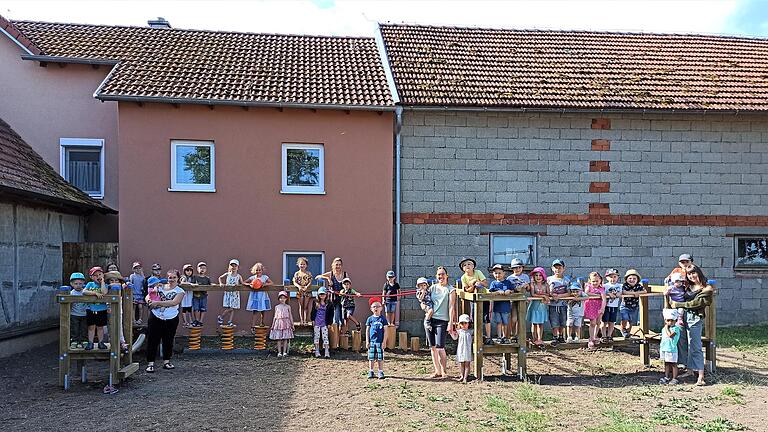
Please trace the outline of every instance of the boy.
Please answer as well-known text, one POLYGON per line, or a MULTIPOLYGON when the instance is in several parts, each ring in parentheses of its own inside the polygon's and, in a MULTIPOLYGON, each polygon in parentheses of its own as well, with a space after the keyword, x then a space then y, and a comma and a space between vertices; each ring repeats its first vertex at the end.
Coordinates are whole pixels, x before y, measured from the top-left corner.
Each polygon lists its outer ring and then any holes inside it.
POLYGON ((354 318, 355 304, 354 296, 358 297, 362 295, 352 288, 351 282, 350 278, 346 277, 342 281, 342 289, 340 290, 344 322, 344 331, 349 332, 348 319, 354 322, 358 331, 360 330, 360 323, 354 318))
MULTIPOLYGON (((207 291, 193 291, 192 305, 193 313, 193 318, 192 327, 203 327, 204 317, 207 310, 207 303, 208 295, 207 291)), ((197 264, 197 275, 193 275, 191 283, 194 285, 211 285, 210 277, 207 276, 207 266, 206 262, 202 261, 197 264)))
MULTIPOLYGON (((107 313, 108 305, 104 303, 89 303, 86 313, 86 319, 88 327, 88 342, 85 349, 91 351, 94 347, 94 335, 98 336, 98 349, 108 349, 104 343, 104 328, 108 323, 108 318, 107 313)), ((92 280, 85 285, 83 295, 95 296, 101 299, 108 291, 107 287, 104 280, 104 273, 101 267, 94 267, 89 270, 89 275, 92 280)))
POLYGON ((432 329, 431 320, 434 310, 434 302, 432 301, 431 294, 428 288, 429 284, 428 280, 423 277, 418 278, 416 285, 417 290, 416 296, 419 301, 421 309, 425 312, 424 325, 426 331, 430 333, 432 329))
POLYGON ((673 309, 663 309, 663 316, 666 324, 662 330, 662 337, 659 348, 660 358, 665 363, 665 376, 660 379, 659 383, 673 385, 678 384, 677 375, 678 377, 678 347, 677 347, 681 332, 681 328, 675 325, 677 318, 677 310, 673 309))
MULTIPOLYGON (((671 285, 665 289, 665 293, 670 301, 679 302, 684 302, 687 300, 685 296, 686 292, 685 277, 682 273, 675 273, 670 276, 671 285)), ((677 325, 683 328, 683 323, 685 320, 685 309, 679 308, 681 309, 677 309, 678 317, 677 325)))
MULTIPOLYGON (((580 343, 581 329, 582 329, 584 314, 583 300, 569 300, 567 308, 567 323, 568 332, 566 340, 567 343, 580 343)), ((577 298, 586 297, 581 285, 579 282, 574 282, 569 286, 570 296, 577 298)))
POLYGON ((141 306, 145 304, 144 299, 147 293, 146 292, 147 287, 142 265, 138 260, 132 264, 132 274, 129 276, 128 281, 133 293, 134 315, 134 324, 138 326, 143 324, 142 316, 144 308, 141 306))
POLYGON ((386 315, 388 322, 395 323, 395 314, 398 302, 397 294, 399 293, 400 287, 395 278, 395 272, 391 270, 386 272, 386 281, 383 286, 382 295, 385 301, 386 309, 386 315))
MULTIPOLYGON (((530 279, 529 275, 524 273, 524 264, 522 260, 516 258, 511 260, 510 266, 513 274, 506 278, 512 283, 514 291, 518 293, 528 291, 530 284, 530 279)), ((514 334, 517 330, 517 325, 518 317, 516 303, 515 306, 511 307, 510 318, 510 324, 508 327, 508 334, 514 334)), ((513 341, 517 338, 513 337, 513 341)))
POLYGON ((618 312, 621 301, 622 291, 622 286, 618 281, 619 274, 617 269, 611 268, 605 272, 605 276, 608 282, 604 283, 604 288, 607 299, 606 307, 602 317, 602 342, 607 343, 613 341, 613 334, 616 321, 618 317, 618 312))
MULTIPOLYGON (((87 313, 88 305, 84 303, 71 303, 71 310, 70 326, 71 332, 71 348, 82 349, 87 342, 87 313)), ((77 272, 70 275, 70 284, 71 288, 70 295, 83 296, 83 289, 85 282, 85 276, 81 273, 77 272)))
POLYGON ((371 310, 373 314, 366 320, 366 348, 368 349, 369 369, 368 378, 374 378, 374 363, 378 362, 378 379, 384 379, 383 365, 384 355, 383 351, 384 329, 388 324, 387 318, 382 315, 382 307, 380 302, 374 300, 371 304, 371 310))
POLYGON ((552 344, 554 345, 565 342, 564 333, 566 331, 567 319, 567 305, 565 300, 560 300, 560 297, 568 296, 568 288, 570 284, 570 279, 565 274, 565 264, 563 260, 559 259, 554 259, 551 266, 553 275, 547 278, 548 287, 551 300, 548 307, 549 321, 552 328, 553 337, 552 344))
MULTIPOLYGON (((496 324, 498 337, 497 342, 503 344, 509 343, 507 329, 509 324, 511 304, 507 299, 502 301, 493 301, 492 323, 496 324)), ((495 280, 491 282, 488 291, 492 293, 505 294, 510 294, 514 293, 512 283, 503 277, 505 277, 503 268, 501 264, 497 264, 492 267, 492 273, 495 280)))
POLYGON ((633 325, 637 325, 639 321, 639 295, 647 292, 641 282, 639 273, 633 269, 629 269, 625 274, 624 278, 625 282, 622 287, 623 301, 619 309, 621 320, 620 329, 624 338, 630 338, 631 329, 633 325))
MULTIPOLYGON (((473 292, 488 288, 489 283, 483 273, 476 269, 476 261, 470 258, 466 258, 460 261, 459 266, 463 272, 461 279, 462 289, 467 292, 473 292)), ((491 337, 491 326, 489 313, 491 305, 487 302, 483 302, 483 318, 485 338, 485 344, 493 344, 491 337)))

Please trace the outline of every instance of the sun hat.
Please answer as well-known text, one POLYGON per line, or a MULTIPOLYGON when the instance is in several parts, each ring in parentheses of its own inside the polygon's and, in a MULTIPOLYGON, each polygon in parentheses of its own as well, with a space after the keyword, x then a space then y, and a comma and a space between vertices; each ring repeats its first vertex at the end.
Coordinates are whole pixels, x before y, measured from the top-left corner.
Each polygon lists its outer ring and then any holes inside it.
POLYGON ((279 292, 278 297, 285 296, 287 298, 289 298, 289 295, 287 291, 283 290, 279 292))
POLYGON ((203 261, 200 261, 197 265, 197 267, 204 266, 206 266, 207 268, 207 263, 203 261))
POLYGON ((349 282, 351 285, 351 279, 347 277, 346 277, 342 279, 341 283, 344 284, 344 283, 349 282))
POLYGON ((685 278, 683 274, 684 273, 676 272, 671 275, 670 280, 672 283, 679 281, 685 281, 685 278))
POLYGON ((546 282, 547 275, 546 277, 546 273, 543 267, 535 267, 530 273, 531 278, 533 279, 534 274, 539 273, 543 278, 546 282))
POLYGON ((634 269, 630 269, 625 273, 624 278, 625 282, 628 277, 633 275, 637 277, 638 281, 638 283, 641 278, 640 274, 634 269))
POLYGON ((89 276, 93 276, 95 272, 102 272, 103 274, 103 270, 101 267, 97 266, 90 268, 88 274, 89 272, 89 276))
POLYGON ((493 271, 498 269, 500 270, 504 270, 502 265, 501 264, 497 264, 495 265, 490 269, 493 271))
POLYGON ((465 314, 461 314, 458 320, 459 323, 464 323, 464 322, 468 323, 470 322, 470 318, 469 315, 465 314))
POLYGON ((182 271, 184 271, 188 268, 193 270, 194 269, 192 265, 193 264, 185 264, 182 269, 182 271))
POLYGON ((240 264, 239 260, 237 259, 232 259, 229 261, 229 265, 235 264, 235 265, 239 266, 240 264))
POLYGON ((82 273, 78 272, 75 272, 71 274, 69 279, 71 283, 71 281, 80 279, 81 280, 85 281, 85 277, 82 273))
POLYGON ((151 268, 153 269, 151 270, 160 270, 162 268, 160 264, 158 263, 153 263, 151 268))
POLYGON ((104 274, 104 278, 105 280, 114 279, 120 281, 120 282, 125 281, 123 277, 119 272, 115 271, 111 271, 104 274))
POLYGON ((147 280, 147 286, 150 287, 155 285, 161 282, 161 279, 157 277, 153 276, 147 280))
POLYGON ((693 262, 693 259, 691 254, 687 254, 681 254, 678 259, 678 262, 683 261, 689 261, 693 262))
POLYGON ((318 295, 323 294, 327 294, 327 290, 326 287, 320 287, 317 292, 318 295))
POLYGON ((138 267, 142 267, 142 266, 141 262, 137 261, 135 263, 134 261, 131 268, 134 269, 138 267))
POLYGON ((468 262, 472 262, 475 267, 477 266, 475 260, 471 258, 463 258, 459 263, 459 265, 460 269, 464 269, 463 268, 464 263, 468 262))
POLYGON ((551 265, 553 267, 559 265, 565 267, 565 262, 561 259, 554 259, 551 265))
POLYGON ((524 265, 523 261, 518 258, 515 258, 511 260, 510 266, 514 268, 515 267, 520 267, 524 266, 524 265))
POLYGON ((666 308, 668 309, 663 309, 663 316, 664 320, 677 320, 679 316, 678 310, 674 309, 666 308))
POLYGON ((417 279, 416 284, 417 286, 423 283, 424 284, 429 284, 429 280, 428 279, 424 277, 421 277, 417 279))
POLYGON ((605 271, 604 276, 606 277, 610 275, 619 275, 619 271, 617 269, 613 268, 610 268, 605 271))
POLYGON ((386 276, 387 278, 391 277, 395 277, 395 272, 391 270, 389 271, 387 271, 386 276))

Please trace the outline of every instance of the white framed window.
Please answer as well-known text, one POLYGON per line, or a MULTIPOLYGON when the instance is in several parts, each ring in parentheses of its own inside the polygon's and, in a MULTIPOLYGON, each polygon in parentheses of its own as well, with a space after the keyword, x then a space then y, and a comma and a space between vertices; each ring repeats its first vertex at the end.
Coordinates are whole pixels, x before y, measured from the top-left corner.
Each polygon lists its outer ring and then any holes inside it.
MULTIPOLYGON (((292 285, 292 278, 294 274, 298 269, 296 262, 299 257, 305 257, 309 262, 307 270, 312 273, 313 278, 319 274, 323 273, 325 268, 324 256, 324 252, 312 252, 290 251, 284 251, 282 260, 283 264, 283 285, 292 285)), ((318 283, 313 279, 313 285, 318 283)))
POLYGON ((532 266, 536 261, 536 235, 528 234, 517 234, 513 235, 505 234, 491 234, 490 245, 490 257, 489 261, 491 266, 498 264, 509 266, 512 259, 517 258, 523 261, 526 266, 532 266))
POLYGON ((324 194, 324 146, 321 144, 301 144, 283 143, 282 148, 282 182, 281 193, 310 194, 324 194))
POLYGON ((734 248, 735 252, 734 267, 737 269, 768 269, 768 235, 752 235, 748 236, 735 236, 734 240, 735 242, 734 248))
POLYGON ((215 149, 214 142, 209 141, 172 140, 171 145, 171 186, 168 191, 207 192, 215 192, 215 149))
POLYGON ((67 181, 93 198, 100 199, 104 198, 104 139, 60 138, 60 173, 67 181))

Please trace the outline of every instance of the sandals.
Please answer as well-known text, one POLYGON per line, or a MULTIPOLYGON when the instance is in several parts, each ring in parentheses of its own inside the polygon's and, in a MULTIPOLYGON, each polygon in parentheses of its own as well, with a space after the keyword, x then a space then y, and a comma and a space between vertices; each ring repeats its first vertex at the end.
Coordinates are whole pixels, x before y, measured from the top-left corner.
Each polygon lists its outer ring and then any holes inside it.
POLYGON ((169 362, 163 364, 163 369, 171 370, 176 368, 175 367, 175 366, 169 362))
POLYGON ((150 366, 149 364, 145 370, 145 372, 149 373, 153 373, 155 372, 155 368, 154 365, 151 364, 150 366))

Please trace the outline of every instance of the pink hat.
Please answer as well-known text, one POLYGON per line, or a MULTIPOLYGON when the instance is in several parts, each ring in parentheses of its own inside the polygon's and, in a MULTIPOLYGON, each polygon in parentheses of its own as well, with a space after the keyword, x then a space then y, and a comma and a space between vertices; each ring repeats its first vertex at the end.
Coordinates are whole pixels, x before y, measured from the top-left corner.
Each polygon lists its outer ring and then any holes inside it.
POLYGON ((530 273, 530 274, 533 279, 534 274, 537 273, 541 274, 542 277, 545 281, 547 277, 546 274, 546 273, 543 267, 535 267, 530 273))
POLYGON ((102 272, 103 274, 103 269, 100 267, 96 266, 89 269, 89 276, 93 276, 95 272, 102 272))
POLYGON ((289 295, 287 291, 283 290, 284 291, 280 291, 278 295, 278 299, 281 296, 286 296, 284 297, 289 298, 289 295))

